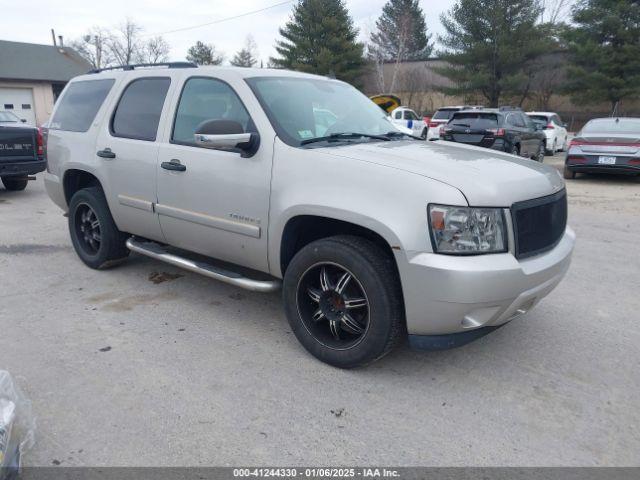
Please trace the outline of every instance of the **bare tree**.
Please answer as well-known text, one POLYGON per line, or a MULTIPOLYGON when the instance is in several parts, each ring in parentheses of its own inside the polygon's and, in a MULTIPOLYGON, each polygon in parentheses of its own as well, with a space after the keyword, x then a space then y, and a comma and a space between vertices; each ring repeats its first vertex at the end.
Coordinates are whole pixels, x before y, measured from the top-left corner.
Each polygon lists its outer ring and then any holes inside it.
POLYGON ((156 36, 146 41, 139 50, 137 61, 141 63, 159 63, 169 61, 170 46, 162 36, 156 36))
POLYGON ((71 42, 70 45, 73 48, 96 69, 110 66, 113 62, 113 57, 109 48, 110 32, 100 27, 93 27, 84 35, 78 39, 71 42))
POLYGON ((569 16, 572 0, 540 0, 539 4, 541 8, 541 22, 556 25, 565 21, 569 16))
POLYGON ((138 60, 142 52, 142 42, 140 36, 144 29, 128 17, 122 24, 120 24, 114 33, 109 39, 108 46, 116 64, 121 66, 131 64, 138 60))

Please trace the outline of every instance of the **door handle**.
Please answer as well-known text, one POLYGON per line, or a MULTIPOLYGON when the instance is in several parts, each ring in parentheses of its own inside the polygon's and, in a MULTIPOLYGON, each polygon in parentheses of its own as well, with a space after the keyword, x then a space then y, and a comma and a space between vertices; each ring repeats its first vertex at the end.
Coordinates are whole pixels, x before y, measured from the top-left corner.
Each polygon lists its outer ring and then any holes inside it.
POLYGON ((162 168, 168 170, 173 171, 177 171, 181 172, 186 171, 186 166, 181 164, 179 160, 175 159, 170 160, 172 161, 166 162, 162 162, 161 165, 162 168))
POLYGON ((106 148, 102 150, 100 150, 96 153, 99 157, 107 159, 112 159, 116 158, 116 153, 112 152, 110 148, 106 148))

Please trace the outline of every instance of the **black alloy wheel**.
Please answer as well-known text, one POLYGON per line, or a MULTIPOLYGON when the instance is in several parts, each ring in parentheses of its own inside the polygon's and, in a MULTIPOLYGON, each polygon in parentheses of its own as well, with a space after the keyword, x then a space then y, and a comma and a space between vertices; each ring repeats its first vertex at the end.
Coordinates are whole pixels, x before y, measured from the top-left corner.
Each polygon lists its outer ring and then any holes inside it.
POLYGON ((366 293, 359 280, 348 270, 343 266, 333 263, 321 263, 312 266, 303 274, 298 285, 297 294, 297 306, 300 317, 307 331, 321 343, 327 347, 335 349, 347 349, 357 345, 366 333, 369 323, 369 303, 366 293))

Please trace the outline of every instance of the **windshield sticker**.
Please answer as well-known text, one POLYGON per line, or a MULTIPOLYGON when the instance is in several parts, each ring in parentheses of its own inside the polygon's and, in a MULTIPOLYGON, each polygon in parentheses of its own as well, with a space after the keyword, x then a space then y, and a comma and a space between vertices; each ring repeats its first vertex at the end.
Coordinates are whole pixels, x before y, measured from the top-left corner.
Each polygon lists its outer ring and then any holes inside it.
POLYGON ((298 131, 299 138, 306 139, 313 138, 314 136, 314 134, 309 130, 302 130, 298 131))

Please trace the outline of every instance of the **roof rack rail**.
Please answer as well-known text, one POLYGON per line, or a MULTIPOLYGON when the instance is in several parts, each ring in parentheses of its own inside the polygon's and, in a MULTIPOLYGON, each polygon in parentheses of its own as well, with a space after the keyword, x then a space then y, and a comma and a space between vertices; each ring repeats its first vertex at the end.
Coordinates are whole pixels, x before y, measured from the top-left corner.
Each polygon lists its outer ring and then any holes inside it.
POLYGON ((158 67, 179 68, 197 68, 197 64, 190 62, 165 62, 161 63, 150 63, 134 64, 118 66, 102 68, 98 69, 93 69, 87 72, 89 74, 93 74, 102 72, 107 71, 118 70, 129 71, 133 70, 137 68, 146 67, 158 67))
POLYGON ((500 108, 499 106, 499 111, 523 111, 521 107, 513 106, 501 106, 500 108))

